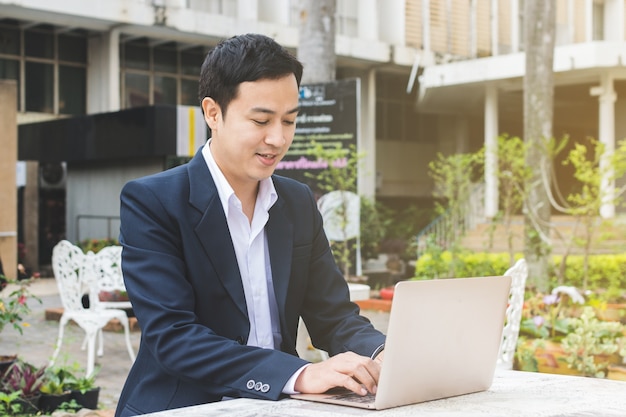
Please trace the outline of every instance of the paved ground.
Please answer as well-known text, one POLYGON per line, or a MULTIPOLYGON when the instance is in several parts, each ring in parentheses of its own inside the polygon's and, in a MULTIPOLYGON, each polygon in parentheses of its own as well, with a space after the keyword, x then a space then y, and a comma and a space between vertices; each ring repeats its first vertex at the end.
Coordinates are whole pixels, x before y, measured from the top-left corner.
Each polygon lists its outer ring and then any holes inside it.
MULTIPOLYGON (((54 350, 58 329, 58 321, 46 320, 45 311, 56 308, 61 306, 55 280, 51 278, 42 278, 33 284, 32 291, 42 300, 41 304, 34 302, 29 304, 33 311, 25 320, 31 325, 24 329, 23 335, 7 327, 0 336, 0 354, 17 352, 21 358, 36 365, 43 365, 47 364, 54 350)), ((97 358, 97 364, 101 366, 96 382, 101 386, 100 399, 100 408, 107 409, 114 409, 116 405, 123 385, 131 366, 131 362, 125 346, 123 332, 106 331, 104 335, 104 356, 97 358)), ((86 368, 87 353, 81 349, 84 333, 77 325, 67 325, 63 345, 56 363, 77 364, 86 368)), ((374 310, 364 310, 363 314, 371 320, 375 327, 386 333, 388 313, 374 310)), ((139 348, 140 331, 131 331, 131 340, 136 353, 139 348)))

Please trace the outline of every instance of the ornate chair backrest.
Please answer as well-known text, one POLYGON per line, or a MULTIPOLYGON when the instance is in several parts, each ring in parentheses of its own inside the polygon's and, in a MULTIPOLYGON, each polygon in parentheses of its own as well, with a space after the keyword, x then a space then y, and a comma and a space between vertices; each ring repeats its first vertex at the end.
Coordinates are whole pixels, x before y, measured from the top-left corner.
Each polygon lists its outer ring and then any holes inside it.
POLYGON ((97 285, 98 291, 111 291, 120 290, 124 291, 125 289, 121 267, 121 258, 122 246, 114 245, 105 247, 95 254, 92 262, 94 266, 93 271, 95 281, 97 285))
POLYGON ((63 308, 68 311, 77 311, 84 310, 82 299, 85 288, 82 278, 85 272, 86 260, 86 256, 81 249, 70 242, 66 240, 62 240, 53 248, 52 257, 52 266, 63 308))
POLYGON ((512 369, 520 327, 525 291, 525 285, 528 274, 528 268, 525 259, 521 259, 516 262, 514 266, 507 270, 504 275, 512 277, 512 282, 509 297, 508 306, 506 310, 506 320, 503 332, 498 361, 498 367, 505 369, 512 369))

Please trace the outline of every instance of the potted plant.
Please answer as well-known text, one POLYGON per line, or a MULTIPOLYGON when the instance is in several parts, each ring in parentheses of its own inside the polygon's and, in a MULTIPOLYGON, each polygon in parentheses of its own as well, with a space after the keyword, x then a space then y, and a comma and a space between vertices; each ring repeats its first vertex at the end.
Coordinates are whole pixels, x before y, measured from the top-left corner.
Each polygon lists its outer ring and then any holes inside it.
POLYGON ((525 300, 520 327, 520 337, 516 357, 517 361, 516 365, 517 369, 550 373, 577 374, 577 372, 569 367, 566 361, 566 356, 560 341, 573 330, 569 320, 572 312, 579 308, 585 301, 575 287, 557 287, 550 294, 537 293, 525 300))
POLYGON ((1 391, 13 398, 10 403, 20 405, 21 412, 37 411, 40 395, 39 391, 45 380, 45 376, 46 366, 39 368, 18 358, 8 369, 2 378, 1 391), (20 394, 15 395, 16 392, 20 394))
MULTIPOLYGON (((626 381, 626 366, 623 361, 621 364, 609 364, 607 368, 607 378, 615 380, 626 381)), ((626 360, 626 343, 623 343, 622 349, 620 352, 621 357, 625 359, 622 361, 626 360)))
POLYGON ((626 291, 620 287, 621 283, 611 283, 612 285, 600 290, 596 290, 591 293, 589 304, 595 308, 597 316, 602 320, 611 321, 619 321, 626 324, 626 291))
POLYGON ((96 385, 95 381, 99 368, 96 368, 90 375, 76 376, 76 372, 69 375, 65 380, 65 388, 71 391, 71 399, 75 400, 80 407, 90 409, 97 409, 100 389, 100 387, 96 385))
POLYGON ((609 366, 620 363, 626 352, 624 333, 626 330, 621 323, 598 320, 596 316, 596 309, 588 305, 583 306, 585 300, 574 287, 557 287, 550 295, 537 295, 526 300, 523 319, 520 328, 520 341, 516 355, 517 361, 516 367, 523 370, 597 377, 605 377, 609 366))
POLYGON ((16 391, 11 393, 0 392, 0 415, 5 416, 16 416, 22 414, 27 411, 22 410, 22 405, 17 402, 21 393, 20 391, 16 391))
POLYGON ((0 355, 0 377, 2 377, 8 369, 17 359, 17 354, 12 354, 14 355, 0 355))
POLYGON ((107 246, 119 245, 118 240, 113 238, 103 238, 99 239, 86 239, 79 242, 78 245, 83 251, 85 253, 91 251, 95 253, 99 252, 103 248, 107 246))
POLYGON ((606 376, 606 370, 610 363, 621 363, 619 354, 621 339, 624 335, 624 326, 618 322, 598 320, 593 307, 586 306, 580 317, 569 319, 574 330, 566 335, 562 342, 563 348, 566 354, 566 360, 570 368, 575 369, 583 375, 602 378, 606 376))
POLYGON ((65 386, 65 381, 71 374, 63 367, 55 367, 53 368, 48 368, 44 375, 44 381, 39 390, 41 394, 39 401, 39 409, 45 413, 51 413, 60 407, 62 403, 71 401, 71 392, 65 386))
POLYGON ((111 302, 129 301, 128 295, 126 291, 117 289, 110 291, 100 291, 98 295, 100 301, 111 302))

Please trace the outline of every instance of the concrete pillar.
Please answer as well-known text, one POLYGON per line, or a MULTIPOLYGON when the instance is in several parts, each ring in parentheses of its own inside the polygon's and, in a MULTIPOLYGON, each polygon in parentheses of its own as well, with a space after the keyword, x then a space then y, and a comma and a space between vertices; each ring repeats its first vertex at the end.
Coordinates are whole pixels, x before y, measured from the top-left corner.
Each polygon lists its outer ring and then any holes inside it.
POLYGON ((118 111, 121 109, 120 90, 120 46, 119 42, 120 38, 120 28, 116 27, 105 33, 89 37, 88 42, 88 55, 87 86, 87 114, 118 111))
POLYGON ((5 276, 15 279, 17 271, 17 191, 16 180, 17 158, 17 83, 13 80, 0 80, 0 103, 2 103, 0 114, 0 148, 0 200, 0 258, 2 262, 5 276))
POLYGON ((107 39, 108 47, 108 68, 107 72, 108 90, 108 111, 117 111, 121 109, 120 88, 120 57, 120 46, 119 42, 120 36, 120 30, 116 28, 110 31, 107 39))
POLYGON ((600 216, 604 218, 613 218, 615 215, 615 206, 614 202, 615 194, 615 181, 612 179, 614 175, 612 171, 608 166, 607 156, 612 155, 615 149, 615 102, 617 96, 614 89, 613 75, 607 72, 602 74, 600 86, 591 88, 591 95, 599 97, 599 141, 604 144, 605 150, 605 155, 600 162, 600 168, 604 175, 601 185, 601 191, 604 197, 604 201, 600 209, 600 216))
POLYGON ((497 169, 498 165, 498 94, 497 87, 489 84, 486 88, 484 116, 485 132, 484 143, 485 141, 485 218, 491 218, 495 217, 498 211, 498 202, 499 198, 497 169))
POLYGON ((26 252, 24 261, 24 265, 34 271, 40 270, 39 263, 39 188, 38 184, 39 168, 39 163, 35 160, 26 162, 27 178, 23 196, 23 235, 26 252))
POLYGON ((359 125, 358 146, 359 151, 363 153, 363 158, 360 162, 357 185, 358 187, 358 194, 371 199, 375 199, 376 189, 376 87, 376 69, 370 69, 367 74, 359 84, 361 88, 361 113, 363 116, 359 117, 359 125))

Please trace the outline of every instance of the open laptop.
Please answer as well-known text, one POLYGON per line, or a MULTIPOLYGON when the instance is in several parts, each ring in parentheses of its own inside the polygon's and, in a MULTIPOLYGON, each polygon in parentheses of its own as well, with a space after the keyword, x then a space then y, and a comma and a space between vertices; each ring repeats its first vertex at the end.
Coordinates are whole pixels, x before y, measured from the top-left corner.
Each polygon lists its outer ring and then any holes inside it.
POLYGON ((511 283, 511 278, 506 276, 492 277, 462 278, 399 282, 395 287, 388 327, 384 359, 376 395, 362 397, 348 391, 335 389, 323 394, 295 394, 291 398, 373 409, 383 409, 487 390, 492 384, 500 345, 511 283))

